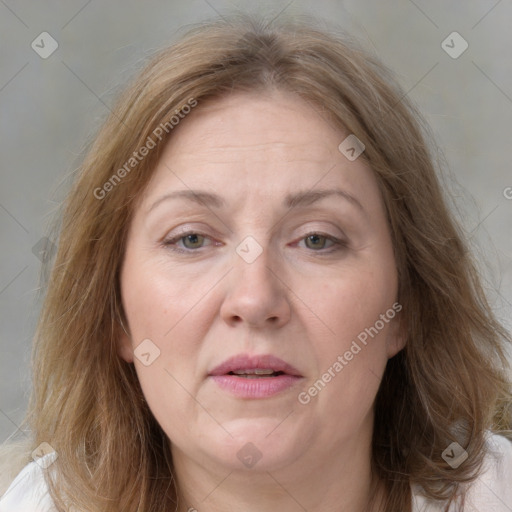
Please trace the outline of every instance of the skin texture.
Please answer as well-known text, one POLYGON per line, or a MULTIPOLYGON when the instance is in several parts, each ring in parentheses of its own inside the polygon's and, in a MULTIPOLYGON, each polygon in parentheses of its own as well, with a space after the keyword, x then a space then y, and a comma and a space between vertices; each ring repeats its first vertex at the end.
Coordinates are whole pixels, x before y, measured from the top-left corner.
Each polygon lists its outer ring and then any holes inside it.
POLYGON ((122 299, 131 334, 119 340, 119 355, 134 364, 147 402, 170 441, 181 498, 180 511, 194 506, 198 511, 236 510, 253 511, 363 511, 369 494, 373 404, 387 360, 404 347, 397 315, 380 330, 307 405, 298 401, 299 392, 309 389, 349 348, 360 333, 371 326, 396 302, 397 275, 385 210, 374 175, 362 158, 350 162, 337 148, 347 135, 332 127, 307 101, 277 90, 263 94, 237 93, 199 106, 176 128, 136 209, 130 228, 121 277, 122 299), (274 354, 298 369, 303 378, 292 388, 266 399, 238 399, 220 388, 207 373, 231 356, 241 354, 274 354), (291 192, 340 188, 359 200, 362 207, 335 195, 302 207, 284 207, 283 200, 291 192), (203 190, 221 195, 227 204, 220 208, 198 204, 188 199, 168 199, 152 205, 169 192, 186 189, 203 190), (253 237, 264 251, 249 264, 235 250, 247 236, 253 237), (134 349, 147 338, 161 353, 148 367, 134 356, 134 349), (241 463, 236 454, 250 441, 262 456, 250 469, 241 463), (307 241, 310 233, 326 234, 346 242, 341 246, 323 237, 307 241), (202 236, 180 239, 189 230, 202 236), (178 237, 170 246, 163 242, 178 237))

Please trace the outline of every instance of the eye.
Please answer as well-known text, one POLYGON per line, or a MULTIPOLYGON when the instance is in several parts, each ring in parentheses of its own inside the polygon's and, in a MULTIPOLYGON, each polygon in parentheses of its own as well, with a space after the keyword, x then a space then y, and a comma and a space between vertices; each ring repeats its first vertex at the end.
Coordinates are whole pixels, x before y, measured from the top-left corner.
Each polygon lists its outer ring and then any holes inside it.
POLYGON ((169 248, 178 252, 191 252, 196 249, 200 249, 202 247, 202 243, 210 237, 194 231, 188 231, 190 232, 182 233, 177 236, 163 241, 163 245, 169 248), (183 242, 183 246, 185 249, 180 248, 175 242, 183 242))
POLYGON ((346 242, 335 237, 327 234, 316 232, 306 234, 300 241, 304 240, 307 248, 312 249, 316 252, 318 252, 323 249, 325 249, 326 242, 330 242, 329 247, 334 249, 322 252, 327 253, 333 252, 347 246, 346 242))

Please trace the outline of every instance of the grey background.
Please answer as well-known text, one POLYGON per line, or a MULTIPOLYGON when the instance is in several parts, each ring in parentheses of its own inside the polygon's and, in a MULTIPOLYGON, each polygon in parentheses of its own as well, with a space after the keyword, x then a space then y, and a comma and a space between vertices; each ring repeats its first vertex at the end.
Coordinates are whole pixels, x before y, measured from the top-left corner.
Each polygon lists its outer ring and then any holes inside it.
POLYGON ((499 318, 511 329, 512 295, 512 256, 511 225, 512 201, 504 193, 512 184, 510 160, 512 113, 512 30, 512 2, 491 0, 458 2, 394 0, 243 1, 206 0, 182 1, 53 1, 37 2, 0 0, 0 143, 1 152, 0 223, 2 254, 0 273, 0 443, 16 432, 23 417, 30 389, 29 359, 31 342, 40 305, 39 280, 40 262, 32 249, 47 233, 48 220, 66 191, 68 176, 79 164, 83 146, 97 130, 117 92, 155 50, 171 42, 191 24, 236 10, 262 13, 271 18, 283 11, 291 15, 309 13, 344 27, 395 71, 409 97, 418 105, 431 126, 448 164, 445 182, 455 197, 455 212, 468 233, 480 260, 489 298, 499 318), (42 60, 30 45, 43 31, 49 32, 60 46, 50 57, 42 60), (454 30, 460 33, 470 47, 455 60, 440 45, 454 30))

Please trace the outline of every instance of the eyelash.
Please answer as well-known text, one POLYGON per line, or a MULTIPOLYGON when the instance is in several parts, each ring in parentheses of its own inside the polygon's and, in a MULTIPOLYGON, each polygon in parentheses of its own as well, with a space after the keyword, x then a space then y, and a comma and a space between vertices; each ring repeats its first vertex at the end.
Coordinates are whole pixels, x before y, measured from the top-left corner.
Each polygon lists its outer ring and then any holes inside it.
MULTIPOLYGON (((172 238, 163 240, 162 245, 168 249, 172 250, 172 251, 184 254, 190 254, 198 251, 204 247, 200 247, 195 249, 182 249, 175 246, 173 247, 174 244, 179 241, 190 235, 198 235, 210 239, 207 235, 198 231, 186 231, 172 238)), ((312 252, 322 255, 328 255, 346 248, 348 247, 347 242, 322 232, 314 231, 304 235, 300 240, 301 241, 313 235, 321 236, 334 243, 329 250, 316 250, 311 249, 312 252)))

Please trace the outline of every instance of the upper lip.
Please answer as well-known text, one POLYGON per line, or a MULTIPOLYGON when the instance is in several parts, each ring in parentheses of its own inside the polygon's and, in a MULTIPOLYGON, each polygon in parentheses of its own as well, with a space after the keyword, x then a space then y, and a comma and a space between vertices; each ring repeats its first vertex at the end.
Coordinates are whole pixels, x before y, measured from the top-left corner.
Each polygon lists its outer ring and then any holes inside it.
POLYGON ((228 359, 209 372, 209 375, 213 376, 224 375, 234 371, 261 369, 271 369, 275 372, 282 372, 290 375, 302 377, 300 373, 296 368, 277 357, 272 355, 258 355, 250 356, 246 354, 239 354, 228 359))

